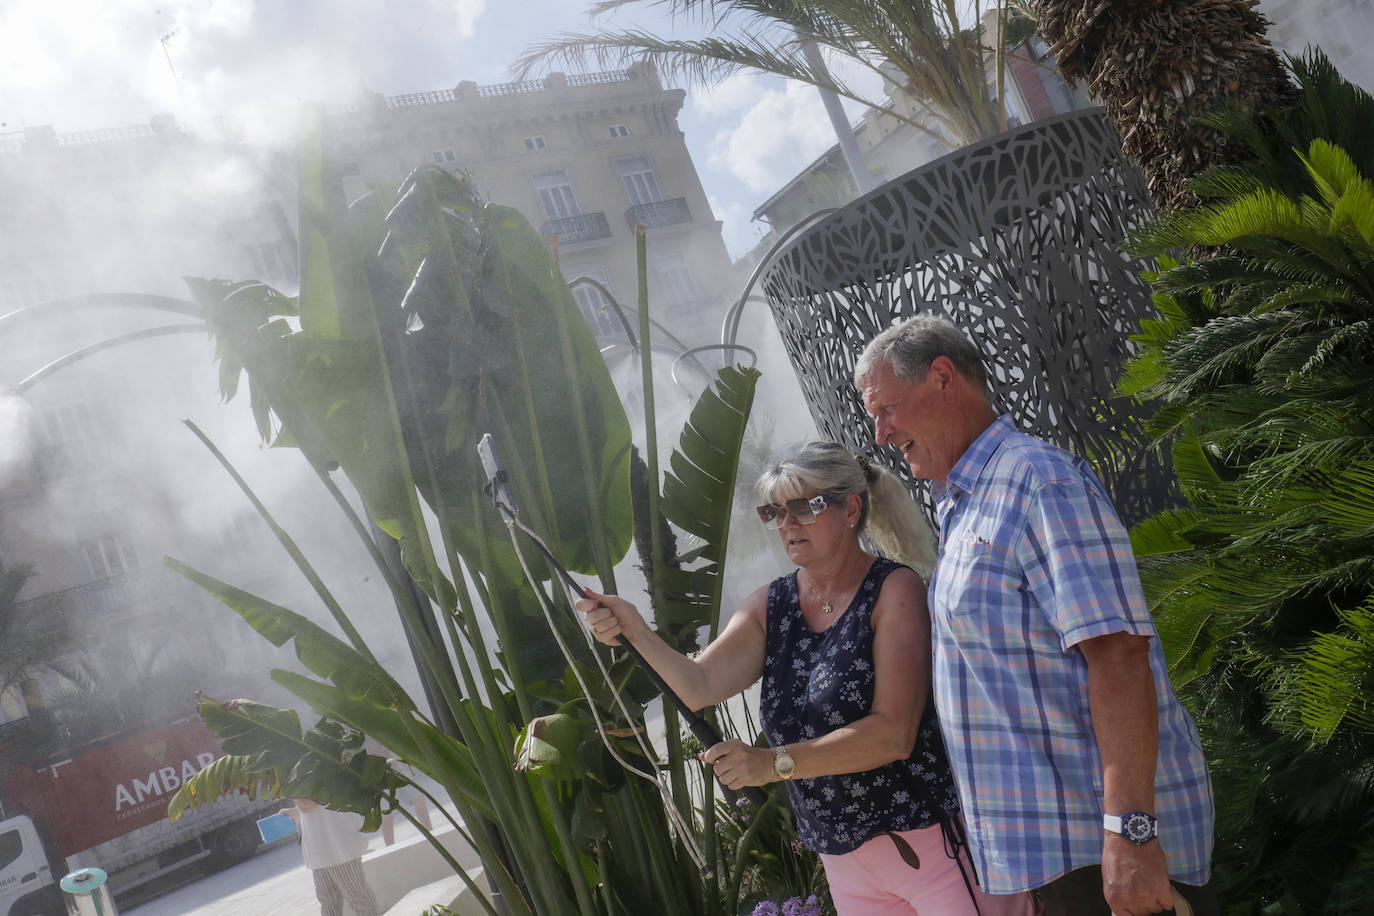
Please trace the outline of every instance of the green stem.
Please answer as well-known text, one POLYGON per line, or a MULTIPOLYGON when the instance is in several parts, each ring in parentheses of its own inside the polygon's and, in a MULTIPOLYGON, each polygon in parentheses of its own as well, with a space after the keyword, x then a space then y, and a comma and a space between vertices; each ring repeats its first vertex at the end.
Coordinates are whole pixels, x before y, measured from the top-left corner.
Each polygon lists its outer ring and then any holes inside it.
POLYGON ((748 860, 748 855, 753 839, 760 829, 766 816, 776 807, 779 793, 775 791, 770 793, 766 803, 756 812, 750 825, 742 836, 737 847, 736 860, 731 876, 728 900, 733 901, 732 906, 737 908, 739 904, 741 883, 748 860))
POLYGON ((182 421, 212 454, 249 500, 259 515, 265 522, 325 605, 336 622, 348 638, 353 648, 375 664, 377 660, 330 591, 293 539, 278 523, 248 484, 226 457, 194 422, 188 419, 182 421))
MULTIPOLYGON (((418 830, 458 876, 473 894, 477 901, 490 916, 500 916, 487 898, 486 894, 473 882, 472 878, 435 835, 413 815, 403 807, 399 808, 404 817, 418 830)), ((471 838, 464 834, 465 839, 471 844, 471 838)))
POLYGON ((564 869, 572 886, 580 912, 586 916, 596 916, 595 905, 583 874, 579 854, 574 844, 565 809, 558 798, 556 787, 552 782, 544 781, 543 787, 555 833, 564 857, 564 869))

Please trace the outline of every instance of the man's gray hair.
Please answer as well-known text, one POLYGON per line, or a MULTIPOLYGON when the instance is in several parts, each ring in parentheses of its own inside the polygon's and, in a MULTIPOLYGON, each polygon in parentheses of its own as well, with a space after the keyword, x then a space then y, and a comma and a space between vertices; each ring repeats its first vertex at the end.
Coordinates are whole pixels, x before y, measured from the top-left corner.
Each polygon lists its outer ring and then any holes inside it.
POLYGON ((943 316, 919 315, 887 329, 879 334, 868 344, 856 363, 854 377, 855 387, 862 389, 869 374, 879 363, 887 363, 897 378, 914 383, 923 381, 933 360, 941 356, 948 358, 959 372, 987 393, 987 375, 981 354, 963 331, 943 316))

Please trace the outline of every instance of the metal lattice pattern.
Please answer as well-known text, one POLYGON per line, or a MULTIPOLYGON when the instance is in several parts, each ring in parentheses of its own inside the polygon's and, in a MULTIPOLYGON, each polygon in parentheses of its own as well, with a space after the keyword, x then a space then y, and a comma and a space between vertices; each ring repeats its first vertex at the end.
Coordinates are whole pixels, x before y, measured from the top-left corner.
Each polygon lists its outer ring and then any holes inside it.
MULTIPOLYGON (((1139 406, 1110 396, 1141 320, 1153 312, 1149 291, 1138 272, 1146 266, 1119 251, 1127 231, 1153 211, 1140 172, 1122 159, 1119 138, 1098 111, 1070 113, 1017 129, 960 150, 897 179, 829 216, 782 251, 762 276, 763 287, 821 435, 860 450, 872 447, 872 425, 851 382, 854 362, 866 343, 891 324, 925 311, 942 313, 967 330, 985 354, 996 407, 1013 415, 1019 426, 1091 460, 1127 522, 1137 521, 1173 503, 1172 474, 1165 457, 1148 449, 1139 406)), ((909 472, 893 450, 883 457, 908 480, 909 472)))

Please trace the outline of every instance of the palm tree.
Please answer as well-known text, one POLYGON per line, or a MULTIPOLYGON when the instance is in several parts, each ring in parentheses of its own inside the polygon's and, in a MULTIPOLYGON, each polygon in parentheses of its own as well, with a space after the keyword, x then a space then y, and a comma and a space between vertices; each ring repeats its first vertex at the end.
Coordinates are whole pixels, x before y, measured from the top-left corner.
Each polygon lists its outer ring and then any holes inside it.
POLYGON ((1000 103, 1002 50, 1012 32, 1028 32, 1023 5, 1012 0, 974 0, 969 19, 960 18, 954 3, 939 0, 604 0, 591 8, 592 15, 648 6, 666 7, 673 25, 699 28, 712 34, 698 39, 667 38, 633 27, 578 34, 566 33, 530 48, 515 66, 522 75, 546 65, 622 67, 636 61, 650 62, 663 76, 708 86, 742 70, 773 74, 806 83, 886 113, 954 149, 1006 129, 1006 108, 1000 103), (828 72, 807 49, 816 46, 895 83, 927 109, 919 116, 908 115, 886 102, 865 97, 828 72), (991 35, 983 23, 992 20, 991 35))
POLYGON ((0 694, 16 689, 23 693, 25 700, 38 703, 35 678, 44 670, 65 674, 62 658, 76 646, 70 624, 68 608, 60 602, 45 602, 42 608, 20 600, 19 596, 34 573, 32 566, 25 564, 7 567, 0 563, 0 694))
POLYGON ((1066 78, 1084 83, 1095 97, 1101 100, 1121 133, 1124 150, 1143 165, 1154 201, 1164 208, 1195 202, 1184 184, 1209 166, 1225 163, 1237 152, 1222 133, 1198 119, 1232 106, 1257 115, 1291 102, 1293 90, 1280 59, 1264 36, 1268 23, 1251 0, 1193 0, 1087 3, 1076 0, 1029 0, 1038 28, 1066 78))
POLYGON ((1142 351, 1121 387, 1163 405, 1152 421, 1155 436, 1172 439, 1175 468, 1189 508, 1164 513, 1138 525, 1131 535, 1176 688, 1196 714, 1213 772, 1218 814, 1216 869, 1219 890, 1234 912, 1364 913, 1374 888, 1374 546, 1374 255, 1374 101, 1318 57, 1296 63, 1301 102, 1283 113, 1256 121, 1236 115, 1211 121, 1247 156, 1243 166, 1208 170, 1190 186, 1207 204, 1171 213, 1136 238, 1136 254, 1161 256, 1181 250, 1203 250, 1208 257, 1178 263, 1165 259, 1154 284, 1160 317, 1141 328, 1142 351))

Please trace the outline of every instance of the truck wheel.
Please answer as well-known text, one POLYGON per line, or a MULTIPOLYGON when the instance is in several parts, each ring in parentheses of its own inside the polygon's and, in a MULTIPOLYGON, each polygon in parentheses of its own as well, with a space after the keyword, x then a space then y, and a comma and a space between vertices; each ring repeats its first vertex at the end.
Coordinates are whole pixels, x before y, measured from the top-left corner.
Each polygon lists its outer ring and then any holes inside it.
POLYGON ((252 855, 260 843, 259 835, 255 824, 237 825, 225 828, 218 832, 212 842, 212 852, 217 858, 229 862, 236 862, 246 859, 252 855))
POLYGON ((67 912, 65 901, 61 893, 54 884, 48 891, 41 893, 30 898, 17 903, 11 912, 13 916, 66 916, 67 912))

